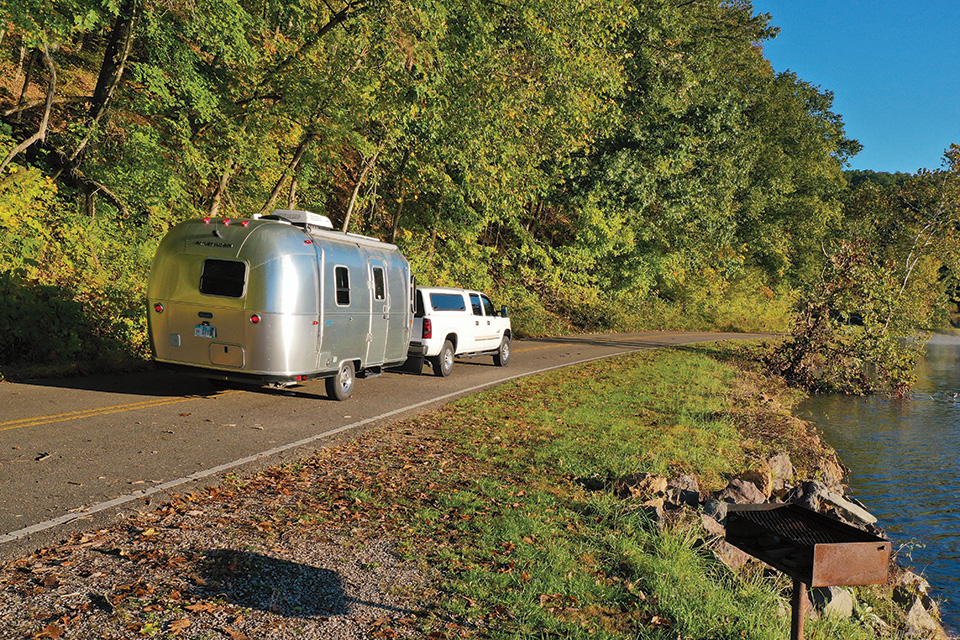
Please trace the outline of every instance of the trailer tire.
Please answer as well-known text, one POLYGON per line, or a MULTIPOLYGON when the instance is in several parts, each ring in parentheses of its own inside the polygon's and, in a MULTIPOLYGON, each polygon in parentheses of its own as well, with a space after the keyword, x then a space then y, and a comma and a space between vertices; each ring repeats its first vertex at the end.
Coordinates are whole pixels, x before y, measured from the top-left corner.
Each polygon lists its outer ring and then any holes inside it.
POLYGON ((435 376, 442 377, 448 377, 452 371, 454 363, 454 349, 452 344, 448 339, 444 343, 438 356, 435 356, 429 359, 435 376))
POLYGON ((511 340, 509 336, 503 336, 501 343, 497 351, 493 356, 494 364, 499 367, 504 367, 508 364, 510 357, 511 340))
POLYGON ((328 397, 334 400, 341 401, 348 399, 352 394, 353 387, 356 379, 354 365, 352 361, 343 361, 336 376, 326 379, 325 384, 328 397))

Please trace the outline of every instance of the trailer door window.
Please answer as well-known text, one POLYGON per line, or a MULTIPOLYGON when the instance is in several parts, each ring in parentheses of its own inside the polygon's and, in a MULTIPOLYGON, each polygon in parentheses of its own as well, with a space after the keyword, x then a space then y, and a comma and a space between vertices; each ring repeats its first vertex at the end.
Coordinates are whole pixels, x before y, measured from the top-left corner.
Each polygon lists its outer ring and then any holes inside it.
POLYGON ((349 273, 348 268, 344 266, 337 266, 335 269, 336 302, 338 306, 348 306, 350 303, 350 296, 349 273))
POLYGON ((384 269, 377 267, 373 267, 374 285, 374 300, 385 300, 385 286, 384 269))
POLYGON ((199 287, 201 294, 238 298, 243 297, 245 286, 247 266, 245 262, 214 259, 205 259, 203 266, 199 287))

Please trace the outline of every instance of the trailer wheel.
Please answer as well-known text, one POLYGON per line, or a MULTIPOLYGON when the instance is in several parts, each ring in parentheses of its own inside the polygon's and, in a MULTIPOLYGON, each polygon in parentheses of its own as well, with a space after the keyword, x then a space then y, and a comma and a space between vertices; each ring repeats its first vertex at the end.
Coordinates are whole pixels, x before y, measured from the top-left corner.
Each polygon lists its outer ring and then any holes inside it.
POLYGON ((342 401, 347 399, 351 396, 355 380, 355 369, 352 361, 343 361, 336 376, 326 379, 325 384, 328 397, 335 400, 342 401))
POLYGON ((497 352, 493 356, 494 364, 499 367, 506 367, 510 358, 510 351, 511 341, 509 336, 504 336, 497 352))
POLYGON ((452 371, 454 363, 454 349, 451 342, 447 339, 444 343, 438 356, 430 358, 430 360, 434 375, 441 377, 448 377, 452 371))

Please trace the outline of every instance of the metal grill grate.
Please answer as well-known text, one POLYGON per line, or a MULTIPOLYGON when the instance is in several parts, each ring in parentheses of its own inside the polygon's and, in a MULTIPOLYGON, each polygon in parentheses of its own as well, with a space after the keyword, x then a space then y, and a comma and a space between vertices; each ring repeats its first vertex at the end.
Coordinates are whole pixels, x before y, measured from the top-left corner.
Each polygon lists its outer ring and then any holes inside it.
POLYGON ((851 538, 848 531, 841 534, 831 527, 825 527, 820 523, 812 521, 798 513, 790 510, 782 509, 763 511, 747 511, 739 512, 738 516, 759 525, 772 534, 779 536, 796 544, 806 546, 812 546, 818 544, 826 544, 850 542, 851 538))

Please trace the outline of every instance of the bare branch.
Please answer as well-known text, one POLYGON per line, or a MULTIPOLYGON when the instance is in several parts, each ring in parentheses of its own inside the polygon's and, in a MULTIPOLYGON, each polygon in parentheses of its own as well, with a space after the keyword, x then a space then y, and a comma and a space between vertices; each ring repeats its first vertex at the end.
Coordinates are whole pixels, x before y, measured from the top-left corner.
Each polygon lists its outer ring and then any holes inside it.
POLYGON ((49 52, 48 46, 45 42, 43 45, 43 56, 50 73, 44 112, 39 129, 35 134, 22 142, 12 150, 0 165, 0 173, 2 173, 14 158, 21 153, 37 142, 45 140, 56 89, 57 78, 55 66, 49 52))

